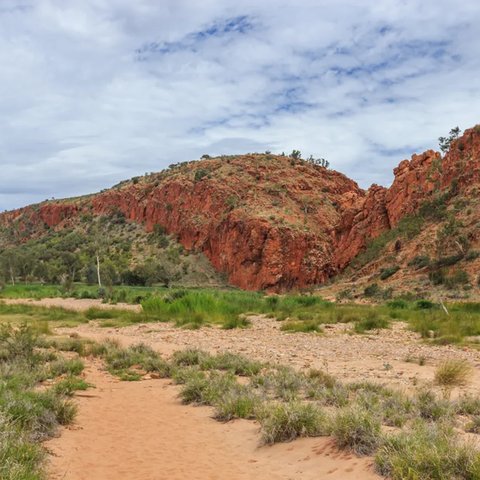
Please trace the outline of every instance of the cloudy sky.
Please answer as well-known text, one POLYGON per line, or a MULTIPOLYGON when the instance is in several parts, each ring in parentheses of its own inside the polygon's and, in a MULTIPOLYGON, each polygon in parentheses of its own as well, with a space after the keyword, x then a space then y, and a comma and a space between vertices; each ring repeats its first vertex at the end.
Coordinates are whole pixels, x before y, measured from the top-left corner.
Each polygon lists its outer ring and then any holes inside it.
POLYGON ((293 148, 328 159, 333 167, 349 175, 365 187, 374 182, 387 185, 392 179, 391 169, 403 158, 438 145, 437 138, 458 124, 463 130, 480 122, 480 3, 476 0, 457 2, 441 0, 252 0, 0 0, 0 210, 8 209, 48 198, 58 198, 96 191, 132 176, 159 170, 174 162, 199 158, 204 152, 213 155, 259 151, 290 152, 293 148))

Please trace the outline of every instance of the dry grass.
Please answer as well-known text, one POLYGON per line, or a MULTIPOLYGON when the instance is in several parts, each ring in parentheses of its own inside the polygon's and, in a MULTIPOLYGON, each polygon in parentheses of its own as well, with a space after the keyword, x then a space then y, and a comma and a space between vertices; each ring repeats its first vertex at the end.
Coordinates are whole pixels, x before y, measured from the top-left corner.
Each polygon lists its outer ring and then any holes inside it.
POLYGON ((455 387, 466 385, 470 379, 473 373, 471 365, 467 361, 460 359, 449 359, 442 362, 436 369, 434 380, 435 384, 447 391, 455 387))

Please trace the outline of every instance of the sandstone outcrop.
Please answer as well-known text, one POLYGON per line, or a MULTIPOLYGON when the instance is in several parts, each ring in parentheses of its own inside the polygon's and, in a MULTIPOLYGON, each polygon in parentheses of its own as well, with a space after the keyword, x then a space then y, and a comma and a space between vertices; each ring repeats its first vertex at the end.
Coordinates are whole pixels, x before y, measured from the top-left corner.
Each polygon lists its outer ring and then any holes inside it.
POLYGON ((187 249, 204 252, 216 269, 226 274, 231 284, 250 290, 267 289, 278 291, 322 283, 344 269, 355 256, 364 249, 369 240, 394 227, 407 215, 416 213, 420 206, 438 192, 449 189, 464 190, 480 187, 480 129, 476 127, 466 131, 462 137, 452 143, 450 151, 445 157, 431 150, 402 161, 394 171, 394 180, 389 188, 373 185, 365 192, 356 183, 338 172, 288 157, 263 154, 223 157, 181 164, 166 171, 129 181, 98 194, 71 200, 51 201, 1 214, 0 225, 18 231, 21 241, 39 237, 47 230, 70 227, 88 215, 123 215, 127 221, 141 223, 148 232, 160 225, 187 249))

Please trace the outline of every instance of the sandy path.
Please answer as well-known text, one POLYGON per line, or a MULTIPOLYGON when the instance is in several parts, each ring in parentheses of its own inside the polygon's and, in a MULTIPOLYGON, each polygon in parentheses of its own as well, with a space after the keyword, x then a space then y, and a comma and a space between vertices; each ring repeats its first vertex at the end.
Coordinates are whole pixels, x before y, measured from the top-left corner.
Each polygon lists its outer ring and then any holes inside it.
POLYGON ((165 380, 150 380, 139 382, 120 382, 103 371, 98 364, 90 363, 86 371, 88 381, 95 384, 96 388, 77 396, 79 411, 75 427, 62 431, 61 436, 47 442, 46 446, 52 453, 49 464, 50 478, 54 480, 64 479, 73 480, 182 480, 186 479, 197 480, 293 480, 297 479, 360 480, 379 479, 373 472, 370 459, 361 459, 344 452, 338 452, 327 438, 304 439, 271 447, 259 447, 258 424, 248 421, 237 421, 223 424, 211 419, 211 408, 181 405, 177 397, 177 389, 165 380))

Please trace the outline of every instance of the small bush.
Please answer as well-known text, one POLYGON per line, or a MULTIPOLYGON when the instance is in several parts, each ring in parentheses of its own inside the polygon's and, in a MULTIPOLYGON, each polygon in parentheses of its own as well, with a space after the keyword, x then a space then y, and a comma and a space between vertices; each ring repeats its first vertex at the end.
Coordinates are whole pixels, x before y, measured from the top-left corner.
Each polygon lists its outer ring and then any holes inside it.
POLYGON ((470 422, 466 425, 465 430, 466 432, 471 433, 480 434, 480 415, 475 415, 470 422))
POLYGON ((211 372, 210 375, 200 374, 193 376, 185 382, 181 390, 180 395, 182 402, 186 404, 191 403, 206 405, 213 405, 220 400, 225 393, 235 388, 238 384, 234 376, 228 372, 228 374, 211 372))
POLYGON ((199 170, 198 168, 195 172, 194 178, 195 182, 197 182, 201 180, 205 177, 209 175, 210 172, 208 170, 201 168, 199 170))
POLYGON ((257 376, 252 379, 252 386, 257 387, 263 387, 264 390, 272 394, 277 398, 287 401, 291 401, 297 398, 301 390, 305 384, 305 377, 300 373, 289 367, 282 366, 275 370, 269 372, 264 375, 257 376))
POLYGON ((239 315, 237 316, 231 317, 226 319, 222 324, 222 328, 227 329, 243 328, 247 328, 251 326, 251 321, 244 315, 239 315))
POLYGON ((196 349, 185 349, 187 350, 179 351, 175 352, 172 357, 172 361, 173 365, 178 366, 188 366, 199 365, 203 362, 212 357, 210 355, 200 350, 196 349))
POLYGON ((418 393, 414 399, 414 402, 421 418, 435 422, 439 420, 451 418, 454 412, 451 403, 445 399, 440 399, 432 392, 428 390, 423 390, 418 393))
POLYGON ((465 258, 468 261, 472 261, 480 257, 480 253, 479 251, 471 250, 473 251, 468 252, 465 258))
POLYGON ((395 299, 388 302, 387 301, 387 306, 392 309, 399 309, 403 310, 408 308, 408 304, 405 300, 399 299, 395 299))
POLYGON ((378 284, 375 283, 368 286, 364 289, 364 295, 367 297, 373 297, 379 295, 381 291, 380 286, 379 288, 378 284))
POLYGON ((357 408, 348 408, 339 412, 334 419, 332 429, 334 438, 337 445, 341 448, 347 448, 352 450, 359 455, 370 455, 376 450, 380 443, 380 432, 381 426, 380 421, 369 412, 365 410, 357 408))
POLYGON ((55 392, 61 395, 72 396, 76 391, 83 390, 87 390, 91 385, 86 382, 81 378, 73 376, 69 376, 59 382, 53 387, 55 392))
POLYGON ((467 384, 472 374, 472 367, 467 361, 460 359, 448 359, 439 365, 436 370, 434 380, 437 385, 443 388, 452 388, 458 386, 463 386, 467 384))
POLYGON ((444 283, 447 288, 453 288, 459 285, 465 285, 469 283, 470 279, 468 273, 464 270, 455 270, 452 274, 445 279, 444 283))
POLYGON ((415 305, 415 308, 419 310, 430 310, 434 308, 436 308, 436 304, 433 303, 433 302, 426 300, 418 300, 415 305))
POLYGON ((430 266, 431 262, 431 260, 429 256, 425 255, 421 255, 414 257, 408 264, 408 266, 413 267, 417 269, 421 269, 430 266))
POLYGON ((329 421, 327 415, 320 409, 312 404, 306 404, 295 402, 287 403, 273 403, 265 405, 259 416, 261 427, 263 443, 268 444, 291 441, 298 437, 306 437, 328 435, 330 431, 329 421))
POLYGON ((83 371, 84 367, 83 362, 79 359, 70 359, 68 360, 64 359, 60 359, 50 364, 49 371, 51 377, 56 377, 65 374, 73 375, 74 376, 79 375, 83 371))
POLYGON ((471 415, 480 416, 480 397, 468 395, 464 395, 457 399, 455 404, 455 408, 457 413, 461 415, 471 415))
POLYGON ((182 388, 180 392, 180 396, 184 404, 195 403, 199 404, 204 403, 205 393, 209 386, 209 381, 205 374, 198 371, 197 373, 186 378, 182 388))
POLYGON ((385 280, 392 276, 401 269, 400 268, 399 266, 390 266, 392 267, 388 267, 381 270, 380 277, 381 280, 385 280))
POLYGON ((457 254, 459 255, 454 255, 446 257, 442 257, 438 259, 435 263, 434 267, 439 268, 446 267, 454 265, 460 261, 464 258, 463 254, 457 254))
POLYGON ((246 388, 235 388, 225 393, 217 402, 215 406, 215 419, 222 421, 229 421, 235 418, 253 419, 261 401, 259 397, 246 388))
POLYGON ((452 430, 441 425, 429 424, 418 422, 411 431, 404 432, 386 437, 375 458, 376 470, 382 475, 395 480, 411 479, 416 480, 429 480, 478 479, 480 472, 480 460, 478 452, 471 446, 459 443, 452 430))
POLYGON ((227 370, 236 375, 249 376, 255 375, 259 373, 263 366, 260 362, 246 358, 246 357, 228 352, 224 352, 212 357, 211 356, 203 360, 200 365, 202 369, 210 369, 227 370))
POLYGON ((282 331, 292 332, 299 333, 299 332, 308 333, 313 332, 318 333, 322 332, 322 328, 320 324, 315 320, 299 321, 295 321, 291 320, 284 323, 281 328, 282 331))
POLYGON ((389 327, 389 322, 387 318, 380 316, 375 312, 369 312, 366 317, 355 323, 354 329, 356 333, 363 333, 375 329, 381 329, 389 327))
POLYGON ((322 370, 314 369, 310 369, 307 374, 308 381, 316 385, 320 385, 331 389, 337 385, 337 380, 333 376, 326 372, 322 370))

